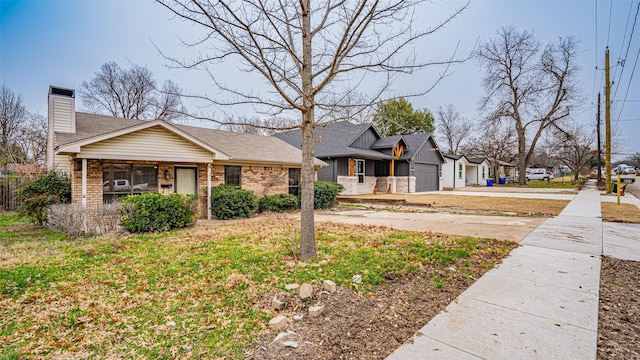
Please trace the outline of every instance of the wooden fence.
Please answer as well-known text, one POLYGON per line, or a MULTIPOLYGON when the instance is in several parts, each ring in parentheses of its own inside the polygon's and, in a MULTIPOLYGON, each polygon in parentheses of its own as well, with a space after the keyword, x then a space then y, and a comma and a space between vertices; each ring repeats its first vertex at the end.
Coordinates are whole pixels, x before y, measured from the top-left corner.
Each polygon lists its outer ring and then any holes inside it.
POLYGON ((18 198, 18 192, 22 185, 32 180, 27 177, 14 177, 10 176, 8 177, 0 177, 0 208, 7 211, 16 210, 21 204, 18 198))

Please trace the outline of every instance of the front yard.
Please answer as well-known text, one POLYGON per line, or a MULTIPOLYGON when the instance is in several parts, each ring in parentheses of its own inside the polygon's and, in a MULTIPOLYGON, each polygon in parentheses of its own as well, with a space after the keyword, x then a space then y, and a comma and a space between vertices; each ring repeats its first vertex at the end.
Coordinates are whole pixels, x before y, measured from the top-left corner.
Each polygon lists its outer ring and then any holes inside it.
MULTIPOLYGON (((35 228, 13 214, 0 215, 0 359, 25 357, 58 358, 243 358, 255 352, 256 344, 275 335, 268 330, 267 321, 277 313, 264 304, 264 298, 283 291, 286 284, 307 282, 319 287, 324 279, 334 280, 340 288, 335 299, 327 302, 327 314, 339 314, 343 307, 335 300, 347 297, 350 304, 375 300, 384 306, 395 308, 377 296, 395 285, 394 293, 414 294, 417 284, 405 279, 420 278, 420 291, 447 294, 425 305, 435 314, 508 253, 516 244, 492 240, 424 233, 398 231, 382 227, 316 224, 316 234, 319 257, 316 262, 301 264, 295 257, 299 222, 274 215, 248 221, 236 221, 214 227, 198 226, 187 230, 147 235, 127 235, 82 239, 69 239, 57 233, 35 228), (362 278, 362 284, 353 283, 351 278, 358 273, 362 278)), ((391 332, 407 339, 417 330, 412 324, 400 325, 396 322, 391 329, 380 328, 382 334, 391 332)), ((382 344, 388 347, 366 356, 367 346, 359 358, 384 358, 396 344, 382 344)), ((335 353, 322 354, 323 345, 305 344, 317 356, 333 357, 335 353)), ((402 306, 408 314, 412 311, 412 296, 402 306)), ((314 325, 306 317, 297 326, 314 325)), ((321 323, 329 326, 332 321, 322 318, 321 323)), ((347 328, 336 331, 338 336, 343 336, 347 328)), ((281 312, 287 314, 297 309, 285 309, 281 312)), ((311 304, 300 302, 299 306, 306 307, 311 304)), ((397 304, 398 298, 388 298, 397 304)))

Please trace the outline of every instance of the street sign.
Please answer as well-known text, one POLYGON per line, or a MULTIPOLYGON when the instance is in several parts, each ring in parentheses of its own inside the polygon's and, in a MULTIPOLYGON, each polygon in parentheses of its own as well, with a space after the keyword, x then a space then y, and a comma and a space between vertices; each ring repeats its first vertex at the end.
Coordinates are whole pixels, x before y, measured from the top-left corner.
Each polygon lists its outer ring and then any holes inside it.
POLYGON ((622 183, 634 183, 635 181, 635 179, 633 178, 621 178, 620 181, 622 183))

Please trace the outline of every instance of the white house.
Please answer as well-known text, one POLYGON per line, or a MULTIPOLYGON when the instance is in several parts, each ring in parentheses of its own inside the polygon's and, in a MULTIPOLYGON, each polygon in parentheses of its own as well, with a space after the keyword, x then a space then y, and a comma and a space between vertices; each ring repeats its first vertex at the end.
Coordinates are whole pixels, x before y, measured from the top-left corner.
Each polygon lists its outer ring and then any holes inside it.
POLYGON ((487 179, 491 177, 490 170, 491 167, 488 159, 484 157, 469 157, 467 159, 469 163, 466 168, 466 185, 470 185, 477 184, 481 186, 487 186, 487 179))
POLYGON ((444 189, 452 189, 475 185, 487 186, 487 179, 491 177, 490 170, 490 164, 487 158, 481 157, 469 157, 462 155, 442 154, 446 161, 442 166, 442 183, 444 189))

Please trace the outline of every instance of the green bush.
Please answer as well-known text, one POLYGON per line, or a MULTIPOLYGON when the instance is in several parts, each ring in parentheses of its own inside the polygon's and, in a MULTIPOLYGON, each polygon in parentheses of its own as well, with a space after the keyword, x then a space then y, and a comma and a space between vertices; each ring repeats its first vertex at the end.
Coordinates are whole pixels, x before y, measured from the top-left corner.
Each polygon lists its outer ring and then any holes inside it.
POLYGON ((66 174, 56 170, 49 170, 47 173, 37 178, 23 187, 19 192, 19 199, 23 202, 19 210, 21 214, 30 217, 36 224, 40 226, 44 225, 47 220, 47 209, 50 205, 64 203, 69 203, 71 200, 71 185, 68 177, 66 174))
POLYGON ((268 211, 279 212, 290 212, 295 210, 299 208, 299 201, 297 197, 293 195, 287 194, 277 194, 275 195, 268 195, 261 198, 258 203, 259 210, 262 212, 268 211))
POLYGON ((248 218, 254 213, 258 205, 258 200, 256 195, 250 191, 242 189, 238 189, 233 186, 227 185, 221 185, 211 189, 211 209, 216 218, 224 220, 243 217, 248 218))
POLYGON ((340 192, 344 190, 344 186, 338 183, 325 181, 316 181, 314 184, 314 207, 317 209, 326 209, 331 208, 338 203, 337 197, 340 192))
POLYGON ((165 231, 172 229, 185 227, 191 225, 195 222, 198 209, 197 196, 193 195, 175 194, 165 195, 158 193, 147 193, 140 195, 130 195, 122 198, 121 220, 121 224, 123 228, 130 232, 142 232, 165 231))

